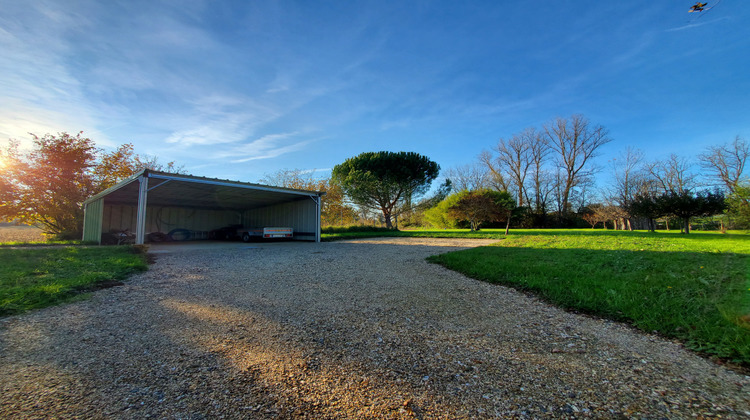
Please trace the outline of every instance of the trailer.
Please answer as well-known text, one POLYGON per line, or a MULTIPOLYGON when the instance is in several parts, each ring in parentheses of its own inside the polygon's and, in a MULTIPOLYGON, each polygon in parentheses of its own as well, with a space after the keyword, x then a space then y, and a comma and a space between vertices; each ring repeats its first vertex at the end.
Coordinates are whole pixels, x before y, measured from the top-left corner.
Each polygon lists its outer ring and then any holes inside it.
POLYGON ((246 228, 238 229, 237 232, 238 236, 245 242, 249 242, 255 239, 289 239, 293 238, 293 228, 289 227, 265 227, 261 228, 246 228))

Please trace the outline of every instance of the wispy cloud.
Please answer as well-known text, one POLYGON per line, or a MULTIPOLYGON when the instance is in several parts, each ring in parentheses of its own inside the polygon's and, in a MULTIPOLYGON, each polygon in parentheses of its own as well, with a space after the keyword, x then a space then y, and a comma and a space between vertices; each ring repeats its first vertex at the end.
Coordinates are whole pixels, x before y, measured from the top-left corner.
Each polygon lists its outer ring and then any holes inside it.
POLYGON ((324 173, 331 172, 333 168, 316 168, 314 169, 310 169, 302 170, 301 169, 300 174, 310 174, 312 175, 318 173, 324 173))
POLYGON ((672 32, 681 31, 689 29, 703 26, 730 19, 727 17, 722 17, 716 19, 704 21, 700 22, 701 21, 694 21, 685 25, 678 27, 667 29, 666 28, 665 32, 672 32))
POLYGON ((173 123, 179 124, 180 128, 171 133, 166 139, 166 143, 177 143, 183 146, 229 143, 235 143, 243 141, 254 135, 256 130, 263 125, 269 123, 279 116, 279 112, 275 110, 273 106, 255 103, 251 100, 233 96, 212 95, 194 102, 187 113, 187 117, 177 117, 173 123))
POLYGON ((269 134, 249 142, 231 147, 227 147, 216 153, 212 157, 218 159, 228 160, 233 163, 241 163, 254 160, 274 158, 289 153, 301 150, 313 140, 306 140, 291 142, 289 140, 299 135, 299 132, 290 132, 288 133, 269 134))
POLYGON ((616 54, 611 60, 610 65, 620 66, 621 65, 635 65, 634 62, 639 61, 638 58, 646 55, 644 54, 653 43, 651 34, 644 34, 627 49, 616 54))

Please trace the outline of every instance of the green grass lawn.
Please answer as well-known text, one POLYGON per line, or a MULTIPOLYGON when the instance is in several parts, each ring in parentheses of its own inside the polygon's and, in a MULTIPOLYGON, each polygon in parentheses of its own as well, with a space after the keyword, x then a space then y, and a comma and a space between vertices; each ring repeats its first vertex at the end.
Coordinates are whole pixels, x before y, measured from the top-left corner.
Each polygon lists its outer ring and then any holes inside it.
POLYGON ((0 316, 8 315, 48 306, 80 297, 82 293, 102 282, 125 279, 131 273, 147 270, 145 255, 136 253, 131 246, 88 247, 76 246, 67 247, 39 247, 24 249, 0 248, 0 316))
POLYGON ((321 238, 324 241, 330 241, 379 237, 421 237, 444 238, 488 239, 500 239, 504 237, 504 230, 497 230, 489 229, 476 232, 471 232, 465 229, 452 229, 430 230, 426 229, 404 230, 385 230, 367 231, 360 232, 355 230, 349 231, 336 231, 328 233, 322 233, 321 238))
POLYGON ((429 260, 477 279, 502 284, 533 293, 561 307, 629 322, 642 330, 680 339, 691 349, 750 367, 750 235, 742 233, 728 234, 697 232, 689 234, 586 230, 517 230, 494 245, 435 256, 429 260))

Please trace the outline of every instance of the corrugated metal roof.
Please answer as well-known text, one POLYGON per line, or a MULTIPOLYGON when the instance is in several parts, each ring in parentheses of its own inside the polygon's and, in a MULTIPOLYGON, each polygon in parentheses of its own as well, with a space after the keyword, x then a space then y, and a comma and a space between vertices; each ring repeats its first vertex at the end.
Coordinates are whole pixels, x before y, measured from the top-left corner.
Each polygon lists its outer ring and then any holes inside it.
POLYGON ((137 205, 139 184, 138 179, 142 176, 147 176, 149 180, 148 206, 163 206, 241 210, 251 209, 323 195, 323 192, 299 190, 233 181, 144 170, 87 200, 86 203, 101 198, 108 204, 137 205))

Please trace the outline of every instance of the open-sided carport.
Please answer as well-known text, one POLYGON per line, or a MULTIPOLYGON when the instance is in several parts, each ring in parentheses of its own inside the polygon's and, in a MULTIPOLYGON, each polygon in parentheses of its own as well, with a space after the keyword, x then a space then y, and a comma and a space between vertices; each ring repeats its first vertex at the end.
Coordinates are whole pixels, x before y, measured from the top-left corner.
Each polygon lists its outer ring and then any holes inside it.
POLYGON ((149 233, 157 232, 166 233, 173 231, 188 232, 191 239, 208 239, 208 232, 230 225, 242 225, 247 228, 281 226, 294 228, 294 240, 320 241, 320 217, 322 192, 298 190, 247 183, 154 171, 146 169, 85 201, 83 240, 101 242, 102 234, 111 231, 130 230, 136 234, 135 244, 144 244, 149 233))

